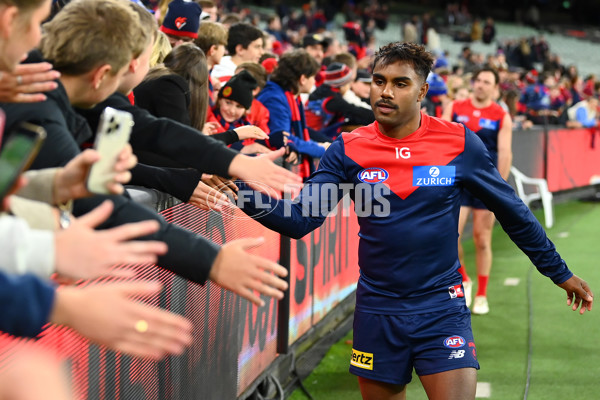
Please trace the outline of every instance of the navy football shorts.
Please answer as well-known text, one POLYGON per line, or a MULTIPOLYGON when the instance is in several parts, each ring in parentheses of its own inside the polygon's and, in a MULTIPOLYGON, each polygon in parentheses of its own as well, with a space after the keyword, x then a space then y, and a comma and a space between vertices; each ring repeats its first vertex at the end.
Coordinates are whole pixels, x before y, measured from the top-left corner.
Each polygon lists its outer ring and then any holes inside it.
POLYGON ((469 192, 465 190, 464 190, 462 194, 461 201, 461 206, 471 207, 475 209, 481 209, 486 210, 488 209, 486 205, 479 199, 475 197, 469 192))
POLYGON ((460 368, 472 368, 479 369, 471 326, 471 313, 465 305, 435 312, 412 315, 387 315, 373 314, 355 311, 353 347, 350 364, 350 372, 355 375, 374 380, 395 384, 406 384, 411 381, 413 367, 419 376, 432 374, 460 368))

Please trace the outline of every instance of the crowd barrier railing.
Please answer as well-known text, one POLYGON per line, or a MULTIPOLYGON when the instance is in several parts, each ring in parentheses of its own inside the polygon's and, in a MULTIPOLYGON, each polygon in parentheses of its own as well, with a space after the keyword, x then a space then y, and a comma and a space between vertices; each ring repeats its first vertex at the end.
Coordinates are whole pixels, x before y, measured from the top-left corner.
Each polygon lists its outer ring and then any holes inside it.
POLYGON ((235 399, 250 388, 279 355, 288 351, 289 347, 355 290, 358 273, 356 249, 358 241, 356 218, 351 207, 327 218, 323 226, 299 240, 291 240, 265 228, 232 205, 220 213, 201 210, 189 204, 179 202, 163 193, 141 188, 130 188, 129 192, 135 200, 156 208, 168 222, 179 225, 219 244, 239 238, 265 236, 264 245, 250 251, 288 266, 290 288, 282 302, 263 296, 264 306, 258 307, 210 282, 202 286, 183 279, 164 269, 151 265, 132 265, 122 266, 136 271, 135 279, 160 281, 164 287, 160 294, 145 301, 185 316, 193 322, 193 343, 183 354, 158 362, 129 357, 90 343, 68 328, 48 326, 36 340, 42 345, 56 351, 65 362, 75 399, 110 400, 129 399, 136 400, 235 399))

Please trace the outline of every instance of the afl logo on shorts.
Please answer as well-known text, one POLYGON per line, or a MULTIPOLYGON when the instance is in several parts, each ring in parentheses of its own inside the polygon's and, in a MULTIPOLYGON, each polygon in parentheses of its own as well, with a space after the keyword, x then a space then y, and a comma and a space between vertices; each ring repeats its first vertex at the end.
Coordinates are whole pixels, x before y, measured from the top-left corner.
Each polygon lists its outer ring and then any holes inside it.
POLYGON ((448 348, 458 348, 463 347, 466 343, 465 339, 463 337, 459 336, 453 336, 446 338, 444 341, 444 346, 448 348))
POLYGON ((387 180, 390 174, 385 170, 381 168, 368 168, 361 170, 358 174, 358 179, 362 182, 366 183, 373 184, 381 183, 387 180))

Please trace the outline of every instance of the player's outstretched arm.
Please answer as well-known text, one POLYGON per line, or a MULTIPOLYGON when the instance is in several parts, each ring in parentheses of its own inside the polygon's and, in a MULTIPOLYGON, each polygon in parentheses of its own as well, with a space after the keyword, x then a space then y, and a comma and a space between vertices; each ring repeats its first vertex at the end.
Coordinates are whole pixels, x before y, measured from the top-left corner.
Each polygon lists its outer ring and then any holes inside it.
POLYGON ((283 298, 283 292, 288 286, 286 282, 278 277, 287 276, 287 270, 283 267, 274 262, 262 257, 248 253, 248 249, 264 244, 264 238, 247 238, 235 240, 224 244, 218 254, 211 269, 209 277, 212 281, 260 306, 264 305, 264 301, 253 292, 256 292, 279 299, 283 298))
POLYGON ((591 312, 593 301, 593 294, 587 283, 582 279, 575 275, 574 275, 562 284, 556 284, 567 292, 567 305, 572 307, 573 311, 576 311, 579 307, 581 305, 579 312, 583 315, 586 310, 591 312))
POLYGON ((280 198, 278 193, 287 189, 285 185, 297 185, 301 183, 301 178, 292 172, 274 164, 273 161, 278 158, 284 156, 285 152, 285 147, 259 157, 250 157, 243 155, 236 156, 231 163, 228 171, 231 176, 237 177, 245 181, 251 187, 274 198, 280 198))

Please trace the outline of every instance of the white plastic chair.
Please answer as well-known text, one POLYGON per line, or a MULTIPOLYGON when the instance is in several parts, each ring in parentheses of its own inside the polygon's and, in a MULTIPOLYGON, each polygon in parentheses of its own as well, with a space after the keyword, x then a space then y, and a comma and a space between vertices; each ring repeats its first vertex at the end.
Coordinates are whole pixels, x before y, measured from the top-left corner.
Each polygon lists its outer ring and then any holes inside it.
POLYGON ((518 195, 529 208, 531 202, 535 200, 541 200, 543 208, 546 228, 551 228, 553 225, 553 207, 552 203, 553 195, 548 189, 547 180, 540 178, 532 178, 525 175, 516 168, 517 167, 511 166, 511 172, 515 180, 518 195), (524 188, 525 183, 527 185, 533 185, 537 187, 537 191, 526 195, 524 188))

